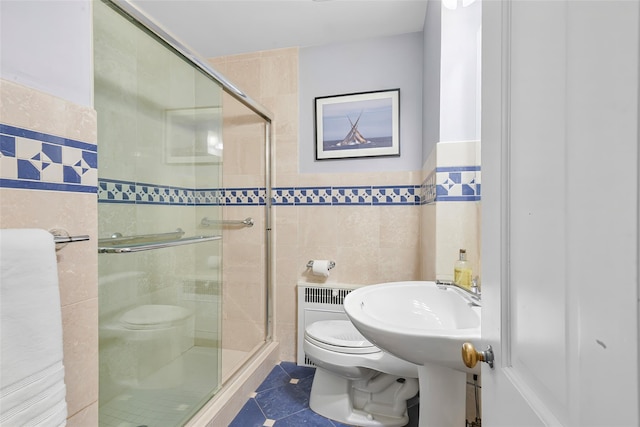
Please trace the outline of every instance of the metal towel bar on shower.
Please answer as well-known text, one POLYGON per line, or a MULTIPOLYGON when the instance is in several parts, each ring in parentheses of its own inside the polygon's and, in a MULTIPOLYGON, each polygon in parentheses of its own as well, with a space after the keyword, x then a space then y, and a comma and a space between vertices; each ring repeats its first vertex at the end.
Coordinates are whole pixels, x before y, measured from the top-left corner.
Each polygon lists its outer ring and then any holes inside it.
POLYGON ((252 227, 254 224, 254 220, 250 217, 243 220, 227 220, 209 219, 206 217, 201 220, 201 226, 220 225, 241 225, 247 227, 252 227))
POLYGON ((157 249, 205 242, 222 239, 220 235, 203 236, 205 235, 182 238, 184 231, 178 228, 175 232, 128 236, 123 236, 119 233, 114 233, 112 237, 99 240, 98 253, 130 253, 157 249))
POLYGON ((142 243, 149 243, 170 240, 180 239, 185 233, 181 228, 177 228, 175 231, 164 233, 159 233, 139 235, 125 236, 118 232, 113 233, 109 238, 105 238, 99 239, 98 246, 107 246, 128 244, 135 243, 135 244, 142 243))

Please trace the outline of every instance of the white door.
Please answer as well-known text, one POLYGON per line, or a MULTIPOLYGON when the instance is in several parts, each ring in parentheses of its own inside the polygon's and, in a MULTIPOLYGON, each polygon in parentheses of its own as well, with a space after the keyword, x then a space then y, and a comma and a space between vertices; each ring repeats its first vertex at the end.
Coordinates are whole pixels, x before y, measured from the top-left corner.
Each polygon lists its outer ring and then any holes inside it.
POLYGON ((639 426, 638 381, 639 194, 638 173, 640 10, 639 1, 487 1, 483 2, 482 208, 483 342, 475 347, 493 346, 496 360, 495 369, 482 365, 482 421, 485 426, 639 426))

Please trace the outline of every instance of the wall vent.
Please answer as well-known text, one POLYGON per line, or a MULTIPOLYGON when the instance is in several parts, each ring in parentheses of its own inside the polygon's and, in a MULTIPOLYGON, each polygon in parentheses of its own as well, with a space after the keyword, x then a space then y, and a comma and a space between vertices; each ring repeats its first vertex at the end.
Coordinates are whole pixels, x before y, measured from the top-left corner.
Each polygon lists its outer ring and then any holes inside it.
POLYGON ((305 295, 304 303, 313 303, 339 305, 343 305, 344 299, 353 289, 339 289, 331 288, 309 287, 304 287, 305 295))
POLYGON ((298 320, 297 343, 297 364, 301 366, 307 366, 314 367, 316 366, 307 356, 304 352, 303 346, 304 340, 304 333, 307 326, 317 321, 328 320, 347 320, 348 318, 344 312, 343 303, 346 296, 358 286, 350 285, 335 285, 330 287, 326 285, 319 285, 298 284, 298 320))

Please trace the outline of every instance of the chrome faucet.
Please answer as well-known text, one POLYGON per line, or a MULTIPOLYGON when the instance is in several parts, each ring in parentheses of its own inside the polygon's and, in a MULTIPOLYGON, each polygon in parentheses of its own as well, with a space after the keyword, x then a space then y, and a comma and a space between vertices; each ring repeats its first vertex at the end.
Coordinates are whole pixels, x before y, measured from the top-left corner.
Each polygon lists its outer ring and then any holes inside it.
POLYGON ((479 277, 475 276, 472 280, 472 284, 469 289, 462 287, 451 281, 436 280, 436 284, 439 289, 446 290, 452 287, 463 292, 461 293, 468 302, 470 306, 480 306, 481 296, 480 288, 478 285, 479 277))
POLYGON ((479 287, 478 284, 478 276, 475 276, 472 280, 471 289, 470 287, 470 292, 479 297, 481 296, 481 292, 479 287))

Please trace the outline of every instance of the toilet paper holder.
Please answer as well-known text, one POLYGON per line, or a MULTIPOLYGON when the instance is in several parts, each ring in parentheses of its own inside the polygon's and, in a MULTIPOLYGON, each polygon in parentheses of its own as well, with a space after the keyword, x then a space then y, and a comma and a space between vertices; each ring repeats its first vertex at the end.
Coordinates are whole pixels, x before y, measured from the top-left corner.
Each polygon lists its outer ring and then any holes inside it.
MULTIPOLYGON (((335 266, 335 262, 333 261, 329 261, 329 264, 328 269, 330 270, 334 268, 335 266)), ((314 261, 313 260, 309 260, 306 266, 308 268, 312 268, 313 266, 314 261)))

